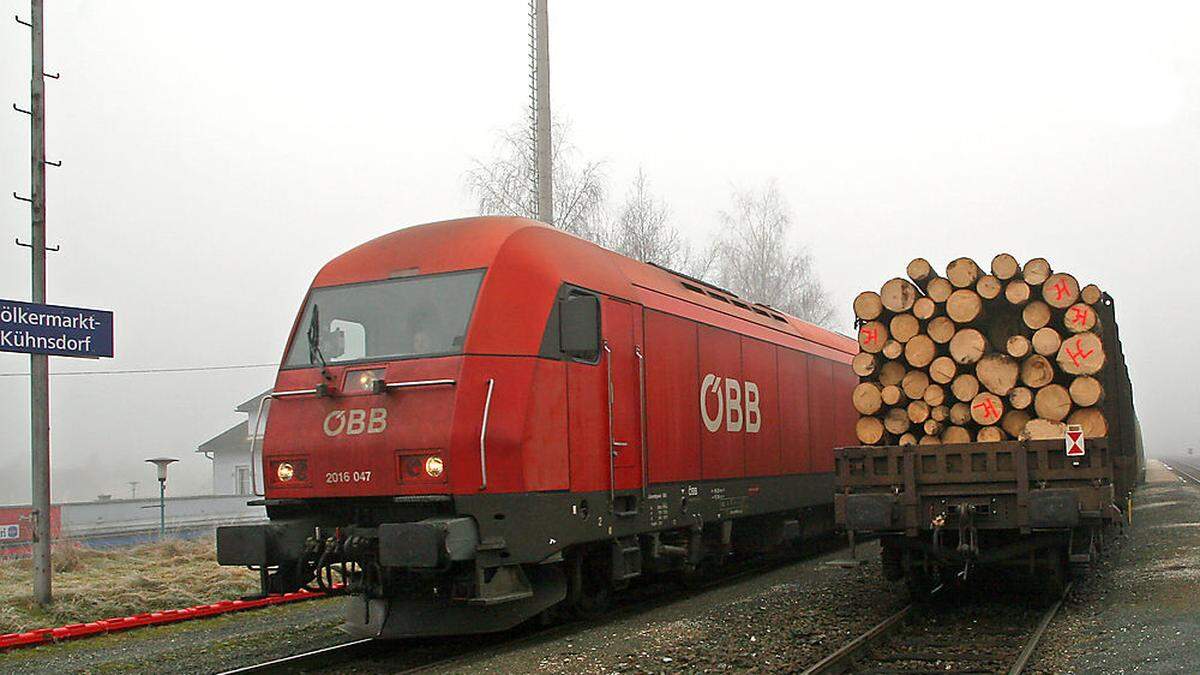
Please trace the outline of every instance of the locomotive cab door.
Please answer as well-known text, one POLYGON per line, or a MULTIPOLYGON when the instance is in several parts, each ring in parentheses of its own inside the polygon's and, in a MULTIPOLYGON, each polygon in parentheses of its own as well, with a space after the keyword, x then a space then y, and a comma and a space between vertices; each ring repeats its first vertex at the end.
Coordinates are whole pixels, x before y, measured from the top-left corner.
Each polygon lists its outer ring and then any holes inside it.
POLYGON ((637 510, 637 500, 615 494, 620 491, 635 490, 641 488, 644 462, 642 438, 642 418, 644 403, 642 395, 641 342, 642 326, 640 306, 600 295, 600 349, 594 362, 577 359, 568 362, 567 376, 571 487, 574 492, 603 492, 617 513, 637 510))
POLYGON ((606 376, 609 381, 609 404, 612 420, 611 447, 616 490, 635 489, 641 487, 643 459, 642 436, 642 412, 643 406, 641 379, 641 316, 640 307, 623 301, 605 298, 602 303, 604 314, 605 357, 609 360, 606 376))

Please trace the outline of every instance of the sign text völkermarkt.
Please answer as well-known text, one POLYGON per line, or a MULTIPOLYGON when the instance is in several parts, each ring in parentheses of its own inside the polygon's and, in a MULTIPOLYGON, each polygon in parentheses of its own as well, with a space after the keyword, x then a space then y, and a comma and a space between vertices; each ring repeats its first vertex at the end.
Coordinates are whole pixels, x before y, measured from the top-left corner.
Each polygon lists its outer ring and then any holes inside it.
POLYGON ((0 352, 10 352, 92 358, 113 357, 113 313, 109 311, 27 303, 0 299, 0 352))

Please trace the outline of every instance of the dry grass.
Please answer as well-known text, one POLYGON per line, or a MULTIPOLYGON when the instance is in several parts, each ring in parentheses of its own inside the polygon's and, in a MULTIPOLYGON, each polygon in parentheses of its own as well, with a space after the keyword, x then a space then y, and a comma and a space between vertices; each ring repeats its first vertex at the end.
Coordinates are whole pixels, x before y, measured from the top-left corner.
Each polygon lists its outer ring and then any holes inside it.
POLYGON ((97 550, 71 544, 57 545, 52 552, 54 603, 49 609, 40 608, 31 599, 31 564, 28 559, 0 561, 0 634, 166 609, 179 608, 236 598, 258 591, 257 573, 241 568, 217 566, 214 539, 174 540, 119 549, 97 550))

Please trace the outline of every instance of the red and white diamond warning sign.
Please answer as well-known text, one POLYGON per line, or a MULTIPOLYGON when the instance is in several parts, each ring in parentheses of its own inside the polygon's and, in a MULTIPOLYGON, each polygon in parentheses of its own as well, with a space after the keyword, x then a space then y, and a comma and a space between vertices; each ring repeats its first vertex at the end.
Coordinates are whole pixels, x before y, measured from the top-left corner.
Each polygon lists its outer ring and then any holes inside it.
POLYGON ((1066 456, 1070 457, 1085 456, 1084 432, 1081 425, 1068 425, 1065 435, 1066 445, 1066 456))

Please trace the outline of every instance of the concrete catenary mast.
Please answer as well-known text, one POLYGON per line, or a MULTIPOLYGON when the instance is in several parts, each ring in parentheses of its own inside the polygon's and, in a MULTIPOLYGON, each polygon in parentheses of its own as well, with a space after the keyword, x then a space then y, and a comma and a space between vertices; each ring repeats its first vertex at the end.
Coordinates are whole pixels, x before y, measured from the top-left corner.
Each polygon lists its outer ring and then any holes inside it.
MULTIPOLYGON (((48 356, 34 353, 31 358, 31 405, 32 529, 33 595, 38 604, 47 605, 52 601, 51 584, 51 512, 49 454, 49 395, 48 356)), ((31 301, 43 305, 46 300, 46 231, 45 194, 46 162, 45 149, 45 75, 43 61, 43 0, 31 0, 30 22, 26 22, 17 17, 18 22, 29 27, 31 34, 31 63, 30 110, 24 110, 13 104, 14 109, 30 116, 31 164, 31 195, 27 198, 16 197, 31 204, 31 241, 23 246, 31 248, 31 301)))
POLYGON ((531 96, 531 127, 535 161, 534 187, 537 219, 548 224, 554 225, 553 201, 553 182, 550 91, 549 50, 547 0, 530 0, 531 96))

